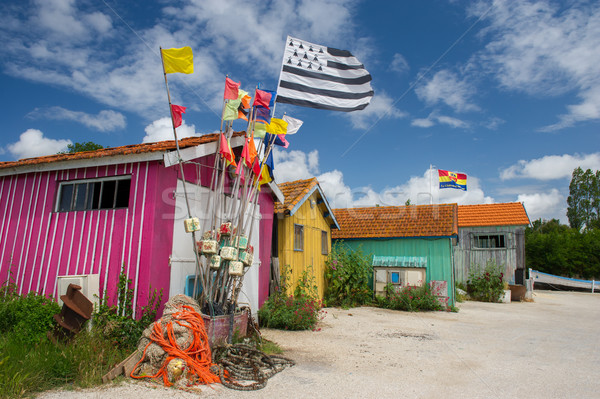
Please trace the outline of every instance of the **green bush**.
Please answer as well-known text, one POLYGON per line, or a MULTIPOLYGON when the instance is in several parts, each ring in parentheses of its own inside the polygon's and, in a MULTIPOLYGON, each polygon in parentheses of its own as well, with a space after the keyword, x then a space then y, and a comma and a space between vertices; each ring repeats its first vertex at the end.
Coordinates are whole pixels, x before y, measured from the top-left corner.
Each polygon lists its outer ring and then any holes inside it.
POLYGON ((60 307, 52 298, 33 292, 26 295, 19 295, 16 291, 16 287, 12 284, 5 284, 0 290, 0 334, 15 334, 18 340, 27 345, 31 345, 36 343, 46 335, 47 331, 51 330, 55 323, 53 319, 54 315, 60 312, 60 307))
POLYGON ((141 316, 138 320, 133 317, 133 289, 131 288, 132 280, 127 278, 124 267, 119 276, 119 282, 117 288, 117 303, 111 306, 108 305, 109 298, 106 293, 94 311, 93 316, 94 329, 104 334, 106 338, 112 340, 113 344, 122 349, 135 349, 140 338, 145 328, 156 320, 157 312, 162 300, 162 289, 158 294, 155 289, 149 298, 148 305, 142 308, 141 312, 141 316))
POLYGON ((486 302, 498 302, 503 295, 504 287, 503 276, 504 278, 503 270, 505 269, 504 265, 498 265, 494 260, 490 259, 483 268, 478 265, 472 266, 469 274, 469 278, 467 282, 467 292, 471 299, 486 302))
POLYGON ((282 268, 281 279, 281 283, 279 289, 268 298, 259 310, 258 314, 260 325, 265 327, 290 330, 300 330, 315 329, 316 325, 322 318, 322 303, 317 297, 314 276, 307 270, 304 271, 296 286, 294 295, 286 296, 286 293, 289 286, 289 266, 282 268))
POLYGON ((372 301, 372 291, 369 287, 369 279, 373 271, 369 256, 365 256, 361 249, 353 250, 345 246, 343 242, 335 242, 326 262, 325 279, 326 286, 324 297, 324 302, 326 306, 338 306, 346 308, 358 306, 368 303, 372 301))
POLYGON ((433 294, 429 285, 425 284, 421 286, 410 286, 397 290, 390 282, 385 287, 386 297, 377 296, 376 301, 379 307, 396 310, 413 311, 432 311, 444 309, 437 299, 437 297, 433 294))

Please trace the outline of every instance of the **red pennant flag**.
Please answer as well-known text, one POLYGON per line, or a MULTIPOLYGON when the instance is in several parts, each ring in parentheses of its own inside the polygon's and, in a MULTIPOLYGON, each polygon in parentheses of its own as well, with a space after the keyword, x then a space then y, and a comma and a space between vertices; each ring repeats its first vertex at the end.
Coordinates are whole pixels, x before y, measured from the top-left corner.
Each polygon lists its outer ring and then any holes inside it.
POLYGON ((228 165, 232 165, 236 166, 235 157, 231 148, 223 133, 221 133, 221 138, 220 153, 226 161, 228 165))
POLYGON ((249 147, 248 149, 249 143, 247 138, 246 140, 240 157, 240 161, 238 164, 236 168, 236 174, 239 174, 242 165, 242 161, 244 161, 244 163, 248 164, 249 160, 249 147))
POLYGON ((186 107, 181 106, 173 104, 171 104, 171 108, 174 127, 176 128, 182 125, 182 113, 185 113, 186 107))
POLYGON ((269 109, 269 105, 272 96, 271 93, 257 89, 255 92, 255 99, 253 105, 256 106, 262 106, 267 109, 269 109))
POLYGON ((253 168, 253 172, 255 176, 260 176, 260 164, 257 156, 254 161, 253 168))
POLYGON ((230 79, 226 77, 225 89, 224 94, 224 99, 237 100, 238 98, 239 92, 239 88, 241 84, 241 82, 237 83, 230 79))

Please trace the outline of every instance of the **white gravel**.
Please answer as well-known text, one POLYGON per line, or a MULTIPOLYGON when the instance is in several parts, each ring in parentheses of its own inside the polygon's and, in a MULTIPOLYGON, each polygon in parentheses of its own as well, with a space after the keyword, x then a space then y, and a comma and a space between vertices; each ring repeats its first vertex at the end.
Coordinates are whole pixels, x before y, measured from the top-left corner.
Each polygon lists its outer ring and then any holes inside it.
POLYGON ((459 304, 460 313, 429 312, 425 313, 407 313, 367 307, 345 310, 328 308, 320 331, 295 332, 263 329, 263 337, 278 343, 297 364, 270 379, 265 389, 251 392, 232 391, 218 384, 185 392, 145 383, 129 382, 87 390, 46 392, 38 397, 45 399, 139 398, 193 398, 200 397, 239 398, 363 398, 367 397, 390 398, 492 398, 600 398, 600 294, 536 291, 533 303, 521 302, 498 304, 467 302, 459 304))

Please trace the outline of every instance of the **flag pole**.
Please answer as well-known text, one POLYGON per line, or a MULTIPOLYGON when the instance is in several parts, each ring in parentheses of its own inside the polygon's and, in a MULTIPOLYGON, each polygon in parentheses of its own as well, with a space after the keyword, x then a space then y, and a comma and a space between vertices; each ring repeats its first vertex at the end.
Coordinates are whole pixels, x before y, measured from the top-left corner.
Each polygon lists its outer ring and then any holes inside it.
POLYGON ((430 205, 433 204, 432 186, 432 178, 433 174, 432 169, 432 164, 430 164, 429 173, 429 179, 430 197, 430 205))
POLYGON ((288 41, 292 38, 288 35, 286 38, 285 44, 284 45, 284 49, 282 57, 282 61, 280 69, 280 75, 279 73, 278 83, 276 87, 275 98, 274 102, 273 103, 273 117, 275 114, 275 110, 277 101, 277 92, 279 88, 281 81, 282 74, 283 70, 283 66, 285 62, 285 53, 286 53, 285 49, 288 44, 288 41))
MULTIPOLYGON (((182 182, 188 217, 188 218, 192 218, 190 205, 186 186, 186 182, 177 134, 175 126, 170 93, 164 61, 162 47, 159 46, 161 61, 167 94, 168 99, 169 111, 171 118, 174 136, 179 167, 182 178, 182 182)), ((199 276, 202 274, 201 270, 199 257, 196 248, 196 237, 194 229, 192 232, 192 244, 196 267, 196 274, 194 282, 194 290, 192 293, 192 298, 195 294, 197 281, 199 276)))

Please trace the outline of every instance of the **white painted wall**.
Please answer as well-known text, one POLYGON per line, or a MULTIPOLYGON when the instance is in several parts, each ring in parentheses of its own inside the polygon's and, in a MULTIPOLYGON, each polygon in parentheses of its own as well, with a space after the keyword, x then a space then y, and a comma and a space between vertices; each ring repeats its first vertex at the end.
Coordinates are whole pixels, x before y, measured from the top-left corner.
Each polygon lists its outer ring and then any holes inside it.
MULTIPOLYGON (((183 220, 187 218, 187 210, 182 181, 178 180, 177 189, 175 193, 175 216, 173 226, 173 243, 170 266, 171 267, 169 297, 184 293, 186 276, 195 274, 196 265, 194 255, 195 246, 191 233, 186 233, 183 220)), ((254 263, 244 277, 243 287, 238 299, 239 304, 249 304, 254 314, 258 311, 258 286, 259 282, 258 271, 259 266, 258 251, 260 239, 259 234, 260 208, 257 207, 254 220, 254 229, 251 239, 251 244, 255 249, 254 263)), ((186 188, 188 195, 192 216, 200 219, 202 227, 204 226, 206 202, 210 191, 206 188, 186 182, 186 188)), ((203 229, 208 231, 208 226, 203 229)))

